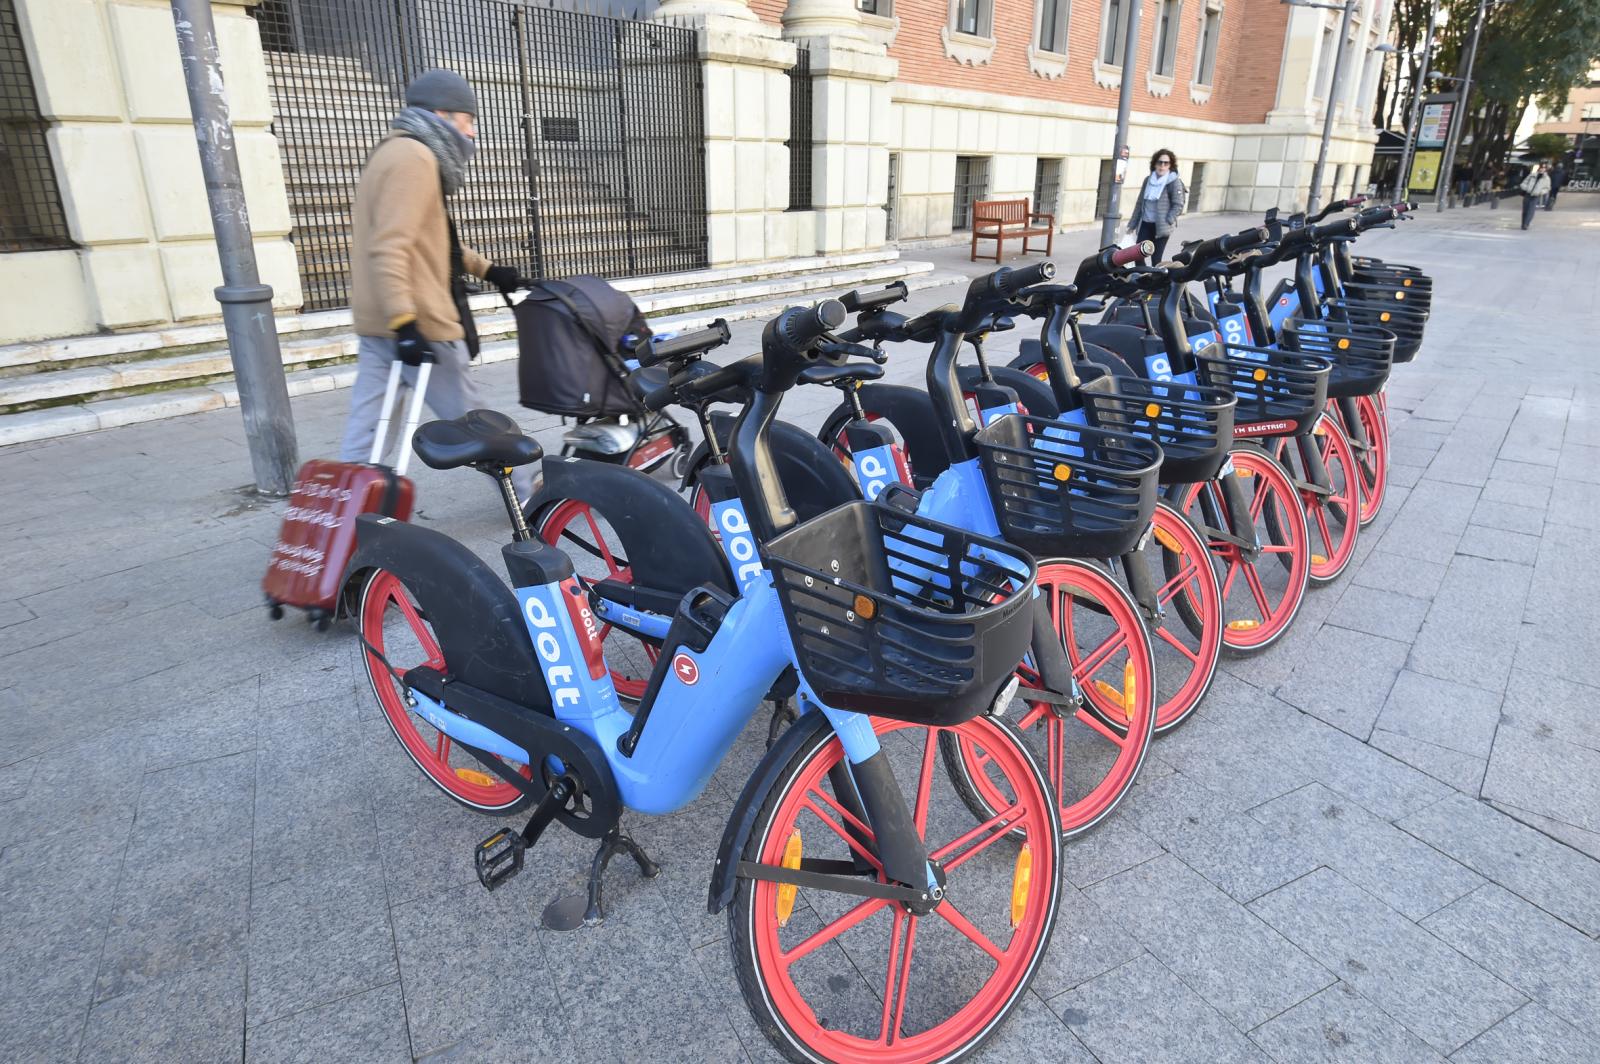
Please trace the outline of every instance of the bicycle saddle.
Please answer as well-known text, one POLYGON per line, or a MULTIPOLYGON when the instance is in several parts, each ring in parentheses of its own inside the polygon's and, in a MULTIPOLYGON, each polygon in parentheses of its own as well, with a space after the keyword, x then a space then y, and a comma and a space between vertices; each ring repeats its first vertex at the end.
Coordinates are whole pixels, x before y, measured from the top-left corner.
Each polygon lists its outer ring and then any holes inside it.
POLYGON ((479 409, 470 411, 456 419, 429 422, 417 430, 412 441, 413 450, 426 465, 440 470, 468 466, 488 465, 500 467, 524 465, 539 460, 543 455, 542 446, 522 433, 516 422, 506 415, 495 410, 479 409))
POLYGON ((671 375, 671 369, 665 364, 656 364, 636 371, 628 375, 627 382, 634 395, 641 399, 657 389, 666 385, 671 375))
POLYGON ((880 365, 861 363, 852 363, 847 365, 835 366, 820 364, 808 367, 801 372, 798 379, 803 384, 833 385, 847 380, 860 381, 875 380, 883 377, 884 371, 880 365))

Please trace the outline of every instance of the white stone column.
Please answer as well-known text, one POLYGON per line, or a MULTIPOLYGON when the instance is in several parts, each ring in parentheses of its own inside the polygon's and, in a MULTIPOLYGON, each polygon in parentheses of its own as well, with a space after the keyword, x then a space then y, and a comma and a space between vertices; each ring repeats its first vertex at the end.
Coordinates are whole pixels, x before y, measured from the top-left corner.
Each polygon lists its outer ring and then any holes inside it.
POLYGON ((867 42, 868 38, 860 13, 852 0, 789 0, 782 17, 783 37, 790 39, 823 38, 867 42))

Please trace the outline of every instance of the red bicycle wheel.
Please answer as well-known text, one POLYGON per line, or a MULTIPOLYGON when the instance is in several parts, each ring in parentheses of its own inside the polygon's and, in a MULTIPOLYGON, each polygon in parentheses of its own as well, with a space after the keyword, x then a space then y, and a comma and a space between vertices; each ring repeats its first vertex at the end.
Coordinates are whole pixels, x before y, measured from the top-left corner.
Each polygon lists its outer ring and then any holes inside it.
MULTIPOLYGON (((742 879, 728 914, 735 962, 747 1003, 772 1042, 791 1059, 802 1061, 867 1061, 884 1064, 950 1060, 971 1051, 996 1030, 1026 990, 1053 933, 1061 882, 1059 829, 1044 773, 1011 727, 982 715, 961 725, 939 730, 874 717, 872 725, 897 779, 905 786, 913 821, 943 882, 944 896, 923 913, 893 902, 815 887, 786 887, 769 880, 742 879), (934 759, 959 746, 1003 798, 1000 812, 973 825, 971 814, 934 759)), ((844 759, 841 744, 823 730, 796 754, 773 786, 744 851, 743 860, 788 867, 861 864, 867 881, 886 882, 867 827, 833 791, 831 771, 844 759)))
MULTIPOLYGON (((1310 581, 1319 585, 1331 582, 1343 572, 1353 558, 1358 537, 1361 505, 1360 473, 1354 450, 1344 432, 1329 414, 1324 413, 1314 427, 1310 438, 1327 472, 1331 495, 1302 489, 1301 495, 1307 518, 1311 544, 1310 581)), ((1275 457, 1288 469, 1300 459, 1299 442, 1280 438, 1275 445, 1275 457)))
MULTIPOLYGON (((1212 538, 1210 552, 1224 564, 1221 586, 1224 619, 1223 647, 1231 652, 1248 653, 1269 647, 1287 632, 1302 604, 1310 576, 1309 536, 1305 510, 1287 473, 1280 464, 1259 448, 1242 444, 1229 451, 1235 473, 1244 483, 1250 522, 1260 549, 1254 558, 1228 539, 1212 538), (1274 564, 1260 564, 1270 557, 1274 564)), ((1216 482, 1186 486, 1180 494, 1180 510, 1202 528, 1208 527, 1207 508, 1226 530, 1224 497, 1216 482), (1201 493, 1206 492, 1209 502, 1202 506, 1201 493)))
POLYGON ((1360 396, 1355 401, 1357 414, 1368 442, 1368 451, 1357 456, 1361 493, 1360 525, 1367 526, 1377 517, 1385 497, 1388 476, 1389 456, 1389 441, 1385 416, 1372 396, 1360 396))
MULTIPOLYGON (((609 579, 631 584, 634 575, 620 552, 620 545, 613 529, 583 501, 569 499, 559 502, 548 510, 537 531, 544 542, 563 548, 573 560, 580 574, 591 581, 609 579)), ((603 624, 600 633, 615 688, 622 698, 633 701, 641 698, 647 686, 651 670, 659 653, 658 648, 627 631, 603 624)))
MULTIPOLYGON (((514 786, 489 772, 476 758, 456 748, 449 735, 434 728, 415 711, 401 678, 410 669, 424 664, 446 672, 447 665, 431 628, 400 579, 384 569, 374 573, 363 589, 358 614, 368 677, 388 724, 406 752, 429 779, 455 801, 479 811, 503 815, 523 808, 529 800, 514 786)), ((511 765, 526 778, 532 775, 527 765, 511 765)))
POLYGON ((1156 690, 1161 699, 1156 712, 1155 732, 1162 733, 1185 721, 1208 692, 1219 662, 1224 629, 1220 584, 1205 542, 1193 524, 1163 500, 1155 510, 1153 539, 1147 546, 1141 563, 1151 565, 1157 603, 1165 613, 1160 623, 1150 629, 1156 676, 1156 690))

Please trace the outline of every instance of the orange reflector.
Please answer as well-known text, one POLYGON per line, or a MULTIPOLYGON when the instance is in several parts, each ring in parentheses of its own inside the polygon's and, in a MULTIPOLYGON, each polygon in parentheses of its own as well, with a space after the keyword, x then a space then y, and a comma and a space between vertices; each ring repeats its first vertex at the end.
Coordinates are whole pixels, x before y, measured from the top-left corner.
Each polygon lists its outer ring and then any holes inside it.
POLYGON ((1259 368, 1253 371, 1253 379, 1258 382, 1265 380, 1267 373, 1265 369, 1259 368))
MULTIPOLYGON (((777 922, 780 927, 786 927, 792 915, 798 890, 795 884, 779 884, 777 888, 776 911, 777 922)), ((798 869, 801 862, 803 846, 800 832, 796 829, 786 842, 780 864, 783 868, 798 869)))
POLYGON ((1155 418, 1159 416, 1161 412, 1161 408, 1158 403, 1148 403, 1145 409, 1146 417, 1155 418))
POLYGON ((1350 345, 1350 341, 1346 338, 1341 338, 1338 342, 1338 349, 1343 350, 1348 349, 1350 345))
POLYGON ((1328 559, 1324 556, 1314 552, 1310 557, 1311 565, 1325 565, 1328 559))
POLYGON ((1241 466, 1235 466, 1234 471, 1240 478, 1251 478, 1254 474, 1254 470, 1250 468, 1241 466))
POLYGON ((1041 366, 1034 368, 1032 374, 1037 380, 1048 382, 1049 378, 1048 370, 1041 366))
POLYGON ((1057 463, 1053 470, 1053 476, 1055 480, 1062 482, 1069 480, 1072 474, 1071 467, 1063 463, 1057 463))
POLYGON ((1402 292, 1396 292, 1395 295, 1396 300, 1404 300, 1406 293, 1402 292))
POLYGON ((454 769, 454 774, 462 781, 480 786, 492 786, 497 782, 494 778, 483 772, 470 768, 461 767, 454 769))
POLYGON ((1173 536, 1158 526, 1153 529, 1154 538, 1167 550, 1179 554, 1184 553, 1183 548, 1173 536))
POLYGON ((1010 915, 1011 926, 1014 930, 1021 925, 1026 915, 1027 900, 1031 884, 1032 860, 1031 847, 1025 842, 1019 852, 1014 865, 1010 915))
POLYGON ((1405 287, 1409 287, 1413 284, 1411 279, 1404 279, 1401 284, 1405 287))
POLYGON ((1125 663, 1124 672, 1123 707, 1127 718, 1131 721, 1134 715, 1137 695, 1136 676, 1133 662, 1131 658, 1125 663))
POLYGON ((1382 312, 1379 319, 1383 322, 1388 322, 1391 318, 1390 312, 1382 312))
POLYGON ((875 614, 875 602, 867 596, 858 594, 853 599, 854 612, 863 619, 871 619, 875 614))
POLYGON ((1241 619, 1228 622, 1227 627, 1230 631, 1241 632, 1254 630, 1260 627, 1260 622, 1252 619, 1241 619))

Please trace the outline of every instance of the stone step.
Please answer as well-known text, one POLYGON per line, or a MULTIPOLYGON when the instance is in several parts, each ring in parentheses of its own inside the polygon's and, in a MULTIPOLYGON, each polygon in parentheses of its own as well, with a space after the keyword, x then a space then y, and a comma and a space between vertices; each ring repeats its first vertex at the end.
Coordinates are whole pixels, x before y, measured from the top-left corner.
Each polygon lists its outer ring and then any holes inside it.
MULTIPOLYGON (((164 396, 178 388, 210 387, 230 377, 232 368, 220 323, 117 337, 90 337, 0 348, 0 444, 87 430, 70 426, 86 424, 73 413, 101 403, 123 403, 109 410, 128 410, 127 399, 149 400, 151 410, 166 410, 164 396)), ((636 298, 645 314, 665 327, 689 327, 684 321, 706 321, 735 312, 752 318, 762 309, 904 278, 923 284, 934 271, 930 264, 877 256, 852 264, 826 259, 794 260, 817 268, 783 275, 747 276, 743 281, 710 289, 689 283, 697 274, 674 275, 679 287, 638 292, 636 298)), ((279 318, 280 348, 285 366, 293 372, 343 363, 354 357, 356 346, 347 311, 332 311, 279 318)), ((486 344, 506 339, 514 330, 514 319, 494 292, 473 297, 479 331, 486 344)), ((727 274, 732 271, 699 271, 703 274, 727 274)))

